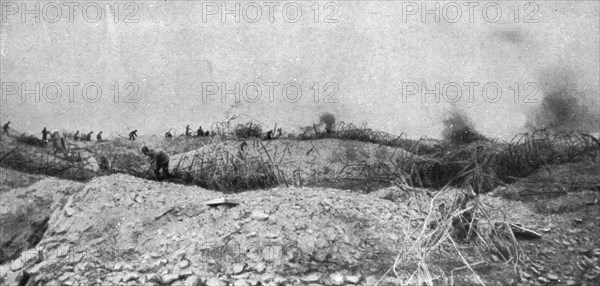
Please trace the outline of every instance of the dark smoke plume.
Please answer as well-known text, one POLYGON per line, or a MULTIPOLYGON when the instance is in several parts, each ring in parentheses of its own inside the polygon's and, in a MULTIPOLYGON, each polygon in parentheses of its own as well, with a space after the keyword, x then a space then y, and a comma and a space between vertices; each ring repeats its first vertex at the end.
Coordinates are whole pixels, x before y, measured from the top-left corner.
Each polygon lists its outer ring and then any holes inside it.
POLYGON ((456 144, 467 144, 479 140, 483 140, 486 138, 474 129, 474 125, 465 113, 461 111, 457 110, 453 110, 446 119, 443 120, 444 128, 442 135, 444 139, 456 144))
POLYGON ((598 115, 595 115, 591 112, 583 101, 584 93, 578 89, 568 72, 559 69, 557 70, 550 70, 542 74, 541 88, 542 96, 541 102, 527 120, 526 127, 531 130, 540 129, 548 129, 559 132, 582 131, 589 132, 598 131, 598 115))
POLYGON ((319 125, 325 124, 325 128, 328 134, 329 133, 332 131, 335 124, 335 117, 333 114, 329 113, 324 113, 324 114, 320 116, 319 123, 319 125))

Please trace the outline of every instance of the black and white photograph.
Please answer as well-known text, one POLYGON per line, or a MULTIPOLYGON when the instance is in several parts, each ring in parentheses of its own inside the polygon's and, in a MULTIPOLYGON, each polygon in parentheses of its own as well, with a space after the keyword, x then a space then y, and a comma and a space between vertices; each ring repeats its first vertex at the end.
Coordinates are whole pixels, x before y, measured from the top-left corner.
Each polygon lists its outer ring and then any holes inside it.
POLYGON ((600 0, 527 1, 517 0, 454 1, 342 0, 0 0, 0 286, 323 286, 340 285, 385 286, 596 286, 600 285, 600 0))

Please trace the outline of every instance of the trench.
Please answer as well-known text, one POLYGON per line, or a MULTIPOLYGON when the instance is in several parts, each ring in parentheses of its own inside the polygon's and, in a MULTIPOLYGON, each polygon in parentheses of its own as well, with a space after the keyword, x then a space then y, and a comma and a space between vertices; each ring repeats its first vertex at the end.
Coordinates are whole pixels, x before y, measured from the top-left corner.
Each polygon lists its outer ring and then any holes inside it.
POLYGON ((43 238, 45 233, 48 228, 48 222, 50 218, 51 210, 51 201, 38 198, 36 198, 33 203, 22 209, 18 212, 5 214, 0 216, 0 264, 8 263, 19 257, 23 251, 36 247, 43 238))

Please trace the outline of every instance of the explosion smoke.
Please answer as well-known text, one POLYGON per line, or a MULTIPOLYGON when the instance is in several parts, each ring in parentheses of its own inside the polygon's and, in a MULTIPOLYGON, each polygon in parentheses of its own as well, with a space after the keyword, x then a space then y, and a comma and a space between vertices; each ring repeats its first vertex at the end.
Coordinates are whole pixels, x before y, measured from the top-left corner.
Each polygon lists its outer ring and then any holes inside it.
POLYGON ((543 97, 540 104, 535 110, 526 123, 526 127, 531 130, 546 128, 555 131, 563 132, 578 131, 584 131, 589 132, 594 131, 598 131, 597 115, 593 114, 582 101, 584 93, 577 87, 569 73, 563 69, 551 69, 542 74, 541 78, 543 97))
POLYGON ((328 134, 329 133, 333 130, 333 128, 334 124, 335 126, 335 117, 333 114, 329 113, 324 113, 324 114, 320 116, 319 125, 325 124, 325 128, 328 134))
POLYGON ((485 137, 475 130, 474 125, 465 113, 461 111, 457 110, 453 110, 446 119, 443 120, 444 128, 442 135, 444 139, 456 144, 467 144, 479 140, 485 139, 485 137))

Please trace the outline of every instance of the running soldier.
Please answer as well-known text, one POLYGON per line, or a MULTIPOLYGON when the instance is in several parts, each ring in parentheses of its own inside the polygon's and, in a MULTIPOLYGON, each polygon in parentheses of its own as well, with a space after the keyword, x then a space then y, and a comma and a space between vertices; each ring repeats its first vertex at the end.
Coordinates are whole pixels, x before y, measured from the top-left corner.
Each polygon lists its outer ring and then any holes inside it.
POLYGON ((135 140, 136 136, 137 137, 137 129, 129 133, 129 140, 133 140, 131 141, 135 140))

